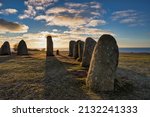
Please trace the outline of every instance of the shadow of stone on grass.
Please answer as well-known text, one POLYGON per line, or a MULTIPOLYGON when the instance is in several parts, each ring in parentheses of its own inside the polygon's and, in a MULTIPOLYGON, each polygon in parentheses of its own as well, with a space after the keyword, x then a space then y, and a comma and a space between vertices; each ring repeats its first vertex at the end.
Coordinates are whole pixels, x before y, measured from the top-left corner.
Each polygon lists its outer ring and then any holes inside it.
POLYGON ((74 79, 73 79, 72 75, 68 72, 63 63, 60 61, 55 57, 48 57, 46 58, 45 75, 45 79, 43 81, 45 87, 44 91, 44 95, 45 99, 56 100, 76 100, 85 99, 89 99, 89 98, 80 88, 77 84, 76 80, 74 79))

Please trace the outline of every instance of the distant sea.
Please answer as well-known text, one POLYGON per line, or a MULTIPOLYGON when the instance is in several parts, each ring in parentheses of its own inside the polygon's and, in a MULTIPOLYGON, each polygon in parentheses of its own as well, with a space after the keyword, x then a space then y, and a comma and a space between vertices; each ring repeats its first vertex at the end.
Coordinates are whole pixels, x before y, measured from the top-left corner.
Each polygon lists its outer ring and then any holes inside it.
POLYGON ((150 48, 119 48, 119 52, 124 53, 150 53, 150 48))
MULTIPOLYGON (((119 48, 119 52, 124 53, 150 53, 150 48, 119 48)), ((61 48, 58 50, 63 51, 68 51, 68 48, 61 48)), ((55 48, 54 50, 56 50, 55 48)))
MULTIPOLYGON (((122 53, 150 53, 150 48, 119 48, 119 52, 122 53)), ((58 50, 57 49, 61 51, 69 51, 69 49, 67 48, 54 48, 54 51, 58 50)), ((39 48, 40 51, 42 48, 39 48)), ((12 47, 11 50, 13 51, 12 47)))

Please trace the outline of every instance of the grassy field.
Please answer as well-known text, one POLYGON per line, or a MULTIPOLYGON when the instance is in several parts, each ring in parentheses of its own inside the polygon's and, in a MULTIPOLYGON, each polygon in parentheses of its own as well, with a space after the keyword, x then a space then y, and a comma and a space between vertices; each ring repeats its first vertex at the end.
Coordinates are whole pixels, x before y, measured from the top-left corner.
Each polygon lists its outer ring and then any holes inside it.
POLYGON ((67 56, 67 52, 60 52, 59 56, 50 57, 46 57, 44 52, 29 52, 32 53, 28 56, 17 56, 14 54, 11 56, 0 56, 0 99, 59 99, 63 100, 72 99, 79 99, 77 100, 90 99, 150 99, 150 54, 135 54, 131 53, 125 54, 120 54, 119 67, 117 71, 117 78, 115 81, 115 92, 103 92, 95 93, 87 89, 85 83, 86 78, 88 70, 84 68, 80 67, 80 63, 71 58, 67 56))

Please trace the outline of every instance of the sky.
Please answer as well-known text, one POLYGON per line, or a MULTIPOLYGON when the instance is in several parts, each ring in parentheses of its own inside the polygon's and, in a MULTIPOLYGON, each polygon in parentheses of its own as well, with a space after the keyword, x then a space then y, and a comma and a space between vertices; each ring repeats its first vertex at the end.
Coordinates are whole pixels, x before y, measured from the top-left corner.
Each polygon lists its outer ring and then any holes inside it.
POLYGON ((46 48, 46 36, 50 34, 53 38, 54 46, 56 48, 68 48, 69 40, 81 40, 85 41, 86 37, 91 37, 97 41, 102 34, 109 34, 114 36, 117 41, 119 47, 150 47, 150 10, 149 3, 150 5, 150 0, 0 0, 0 45, 2 45, 5 41, 9 41, 11 46, 12 47, 21 40, 25 40, 29 48, 46 48))

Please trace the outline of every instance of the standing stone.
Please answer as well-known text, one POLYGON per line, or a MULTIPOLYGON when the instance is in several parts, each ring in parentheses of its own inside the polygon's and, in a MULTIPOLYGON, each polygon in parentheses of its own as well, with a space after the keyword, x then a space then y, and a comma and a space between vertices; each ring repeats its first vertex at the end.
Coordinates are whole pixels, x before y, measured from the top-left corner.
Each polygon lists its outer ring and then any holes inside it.
POLYGON ((28 51, 26 43, 24 40, 21 40, 18 45, 17 51, 17 55, 28 55, 28 51))
POLYGON ((84 67, 89 67, 92 55, 94 48, 96 44, 96 41, 93 39, 89 37, 88 37, 85 42, 84 47, 83 56, 81 66, 84 67))
POLYGON ((1 51, 0 54, 3 55, 11 55, 10 45, 8 41, 5 41, 1 47, 1 51))
POLYGON ((79 55, 78 50, 78 44, 80 40, 79 40, 75 42, 73 49, 73 55, 74 59, 77 59, 79 55))
POLYGON ((69 44, 69 56, 72 57, 73 57, 73 49, 76 42, 74 41, 70 41, 69 44))
POLYGON ((52 37, 51 36, 47 36, 47 53, 46 51, 47 56, 54 56, 53 51, 53 44, 52 37))
POLYGON ((78 46, 78 56, 79 54, 78 61, 81 62, 82 61, 83 51, 84 46, 84 42, 83 41, 79 41, 78 46))
POLYGON ((118 48, 116 40, 110 35, 102 35, 99 40, 95 47, 92 57, 89 70, 88 72, 87 81, 87 86, 91 89, 95 91, 113 91, 114 89, 114 80, 116 75, 116 71, 118 64, 119 51, 118 48))
POLYGON ((59 55, 59 50, 56 50, 56 55, 59 55))

